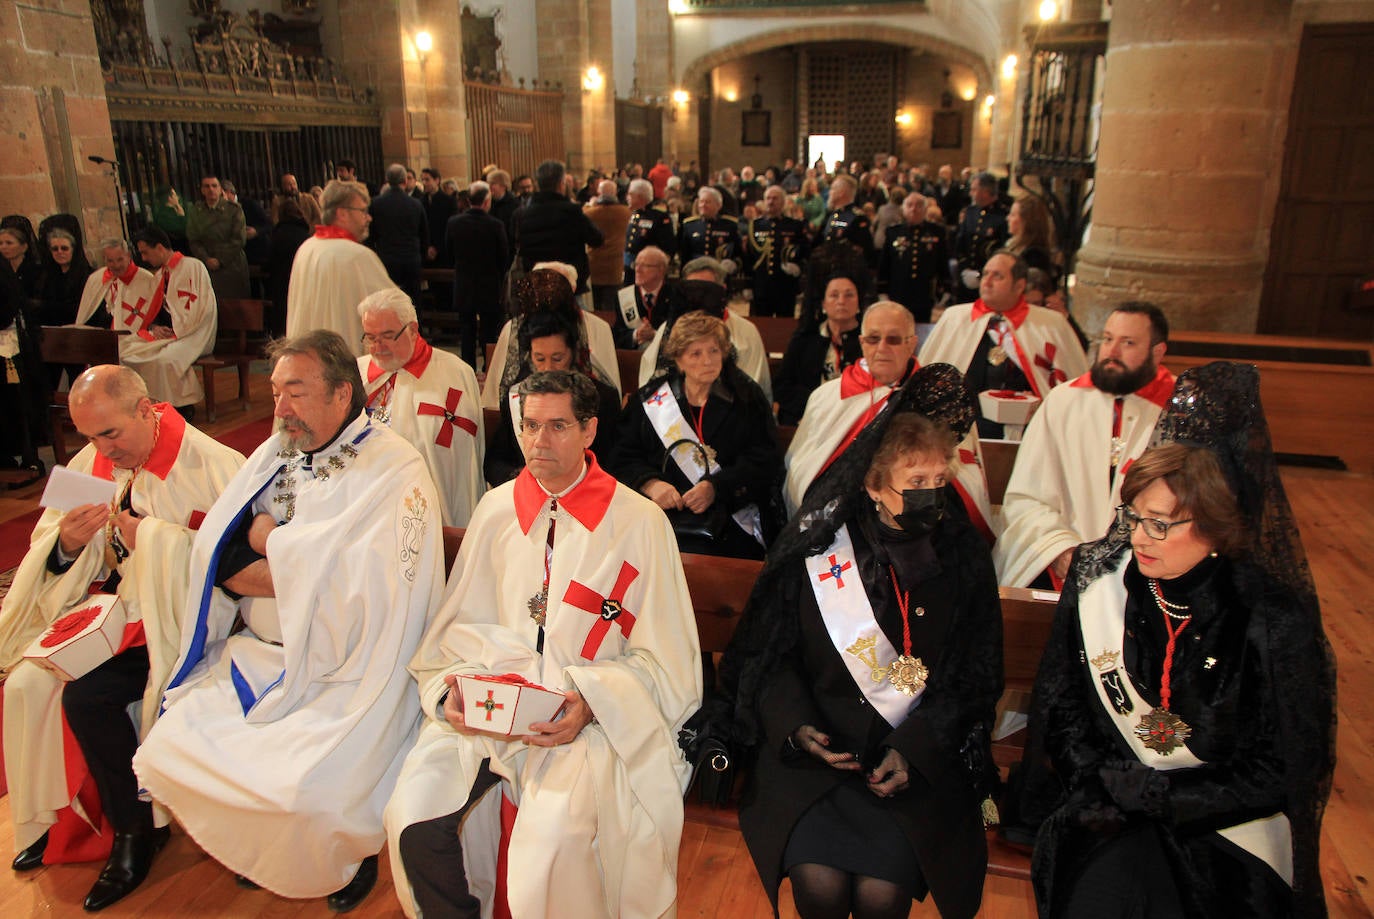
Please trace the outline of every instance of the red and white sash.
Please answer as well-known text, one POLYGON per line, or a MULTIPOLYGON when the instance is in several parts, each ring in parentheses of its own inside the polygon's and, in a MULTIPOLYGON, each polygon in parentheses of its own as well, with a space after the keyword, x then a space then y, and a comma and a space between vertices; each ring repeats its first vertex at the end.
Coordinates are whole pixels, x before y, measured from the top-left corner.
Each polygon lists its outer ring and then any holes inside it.
MULTIPOLYGON (((1137 759, 1144 765, 1163 771, 1200 766, 1204 764, 1185 744, 1165 754, 1147 747, 1135 733, 1136 724, 1153 706, 1141 698, 1124 666, 1124 639, 1127 593, 1124 582, 1124 574, 1131 554, 1123 553, 1117 570, 1097 578, 1082 591, 1079 598, 1079 621, 1085 656, 1084 664, 1103 708, 1137 759)), ((1287 816, 1280 813, 1217 830, 1221 835, 1267 864, 1291 887, 1293 877, 1291 828, 1287 816)))
POLYGON ((831 641, 856 685, 875 710, 894 728, 900 725, 918 705, 925 690, 924 684, 912 697, 899 693, 887 677, 887 671, 900 655, 876 621, 871 604, 860 576, 851 539, 846 526, 840 528, 831 546, 821 554, 807 558, 805 562, 809 582, 831 641))
MULTIPOLYGON (((686 423, 676 399, 672 394, 669 383, 665 380, 654 394, 644 401, 643 406, 649 421, 666 449, 683 439, 700 444, 695 431, 686 423)), ((719 464, 711 459, 709 469, 702 466, 699 452, 693 451, 689 456, 675 450, 669 453, 674 462, 691 483, 696 484, 708 473, 714 474, 720 471, 719 464)), ((764 544, 760 510, 756 504, 750 504, 733 513, 732 519, 763 546, 764 544)), ((721 500, 723 496, 717 495, 717 500, 721 500)))

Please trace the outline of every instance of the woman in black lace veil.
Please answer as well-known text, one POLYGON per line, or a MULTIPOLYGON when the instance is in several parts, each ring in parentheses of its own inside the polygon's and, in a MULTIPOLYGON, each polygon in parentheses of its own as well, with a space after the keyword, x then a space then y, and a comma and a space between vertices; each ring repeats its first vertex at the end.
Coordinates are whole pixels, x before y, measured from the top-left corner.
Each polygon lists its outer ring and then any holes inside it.
POLYGON ((924 899, 928 890, 944 916, 973 916, 979 907, 987 860, 980 803, 988 790, 985 732, 1002 687, 1001 623, 996 582, 987 545, 970 524, 956 493, 935 474, 921 484, 891 478, 895 471, 927 464, 938 471, 976 415, 956 369, 940 363, 918 370, 838 460, 817 481, 772 548, 720 669, 720 687, 683 735, 690 753, 711 742, 724 743, 750 769, 740 812, 740 828, 775 908, 781 876, 788 875, 801 916, 907 916, 913 897, 924 899), (927 673, 903 702, 901 662, 915 658, 927 673), (872 610, 834 615, 845 589, 866 599, 872 610), (828 630, 841 621, 861 637, 845 647, 828 630), (876 626, 888 647, 881 650, 864 645, 876 626), (812 587, 828 580, 835 592, 812 587))
POLYGON ((1253 366, 1218 363, 1184 372, 1157 427, 1156 444, 1128 470, 1118 524, 1105 538, 1078 548, 1037 679, 1027 751, 1023 814, 1032 822, 1042 817, 1034 855, 1033 880, 1041 916, 1167 916, 1325 916, 1318 862, 1320 823, 1334 764, 1334 665, 1301 542, 1276 469, 1253 366), (1160 569, 1157 561, 1193 539, 1213 548, 1183 572, 1160 569))
POLYGON ((505 401, 511 386, 529 374, 533 368, 529 353, 528 338, 522 340, 520 329, 525 317, 535 312, 550 311, 560 315, 577 333, 574 364, 588 369, 588 374, 593 380, 609 384, 612 378, 607 368, 603 368, 591 353, 587 334, 586 319, 578 305, 569 280, 561 271, 549 268, 536 268, 514 283, 513 297, 517 313, 510 323, 507 336, 508 348, 502 368, 498 394, 498 405, 505 401))

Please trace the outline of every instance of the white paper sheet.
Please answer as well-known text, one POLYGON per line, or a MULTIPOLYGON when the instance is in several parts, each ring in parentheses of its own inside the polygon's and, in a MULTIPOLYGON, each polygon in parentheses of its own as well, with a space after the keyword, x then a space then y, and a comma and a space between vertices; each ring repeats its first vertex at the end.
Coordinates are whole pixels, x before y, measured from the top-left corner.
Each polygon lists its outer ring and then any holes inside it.
POLYGON ((116 487, 114 482, 70 469, 59 465, 52 469, 40 502, 41 506, 66 512, 83 505, 96 504, 108 505, 115 497, 116 487))

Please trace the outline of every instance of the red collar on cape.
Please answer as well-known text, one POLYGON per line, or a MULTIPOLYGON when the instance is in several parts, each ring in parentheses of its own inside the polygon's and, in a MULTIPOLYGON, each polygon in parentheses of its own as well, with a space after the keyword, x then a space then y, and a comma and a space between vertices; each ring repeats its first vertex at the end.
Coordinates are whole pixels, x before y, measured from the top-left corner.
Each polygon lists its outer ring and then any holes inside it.
MULTIPOLYGON (((584 453, 588 468, 583 480, 571 491, 559 498, 560 507, 565 509, 589 531, 594 531, 606 514, 616 487, 616 480, 601 469, 594 455, 589 450, 584 453)), ((514 487, 514 500, 518 523, 526 535, 549 496, 526 467, 517 476, 514 487)))
MULTIPOLYGON (((161 415, 157 439, 149 456, 142 469, 165 481, 178 456, 187 426, 184 418, 169 403, 155 403, 152 408, 161 415)), ((113 480, 114 465, 104 454, 97 452, 91 471, 91 475, 108 480, 113 480)))
MULTIPOLYGON (((1029 315, 1030 306, 1022 296, 1014 307, 1002 314, 1012 325, 1014 329, 1019 329, 1029 315)), ((971 312, 970 321, 978 321, 982 316, 995 312, 980 298, 974 302, 971 312)))
MULTIPOLYGON (((417 343, 410 359, 400 370, 406 371, 418 379, 423 375, 432 356, 433 352, 432 346, 421 336, 417 334, 417 343)), ((374 358, 370 358, 367 370, 367 383, 371 384, 382 375, 389 372, 380 367, 374 358)))
POLYGON ((315 228, 314 237, 322 239, 344 239, 352 241, 356 243, 360 241, 352 233, 341 227, 333 225, 320 225, 315 228))
MULTIPOLYGON (((1163 408, 1166 406, 1171 396, 1175 383, 1175 376, 1161 364, 1157 368, 1156 374, 1152 380, 1132 394, 1163 408)), ((1094 388, 1089 371, 1070 383, 1071 386, 1079 388, 1094 388)))
POLYGON ((131 259, 125 274, 117 277, 107 268, 105 269, 102 278, 102 283, 107 285, 116 279, 126 285, 130 284, 138 270, 138 266, 131 259))
MULTIPOLYGON (((840 397, 844 399, 874 390, 879 385, 868 370, 866 359, 862 359, 846 367, 841 374, 840 397)), ((913 356, 909 361, 907 369, 894 387, 896 388, 920 367, 919 361, 913 356)))

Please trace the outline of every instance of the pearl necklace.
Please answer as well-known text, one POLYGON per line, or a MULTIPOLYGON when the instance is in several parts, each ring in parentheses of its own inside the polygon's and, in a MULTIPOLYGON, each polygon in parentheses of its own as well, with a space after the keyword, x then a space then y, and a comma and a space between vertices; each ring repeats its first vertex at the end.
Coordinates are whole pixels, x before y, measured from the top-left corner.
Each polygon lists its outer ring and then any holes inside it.
POLYGON ((1151 594, 1160 610, 1167 616, 1175 620, 1185 621, 1191 619, 1190 605, 1172 603, 1163 598, 1157 579, 1147 579, 1147 584, 1151 594))

